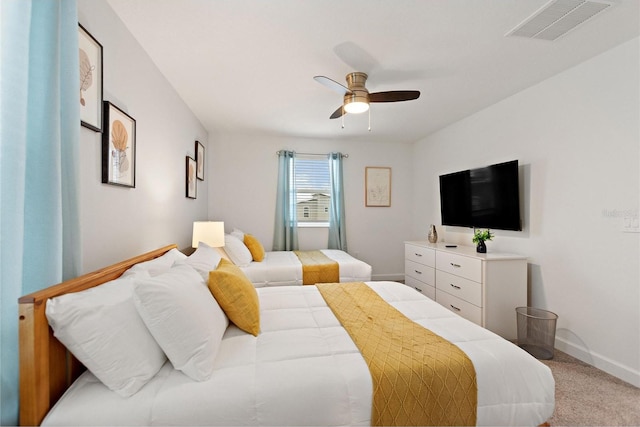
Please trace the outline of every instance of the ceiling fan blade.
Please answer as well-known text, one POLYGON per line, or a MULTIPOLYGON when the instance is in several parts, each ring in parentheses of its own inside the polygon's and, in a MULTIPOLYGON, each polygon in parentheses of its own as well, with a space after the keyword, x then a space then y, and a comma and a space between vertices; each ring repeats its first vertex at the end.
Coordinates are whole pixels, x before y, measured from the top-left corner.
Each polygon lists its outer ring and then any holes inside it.
POLYGON ((335 119, 341 117, 344 113, 344 111, 343 106, 340 106, 330 117, 330 119, 335 119))
POLYGON ((369 94, 369 102, 395 102, 413 100, 419 98, 420 94, 419 91, 389 91, 385 92, 377 92, 369 94))
POLYGON ((327 77, 323 76, 314 76, 314 80, 332 90, 343 95, 352 92, 348 88, 341 84, 327 77))

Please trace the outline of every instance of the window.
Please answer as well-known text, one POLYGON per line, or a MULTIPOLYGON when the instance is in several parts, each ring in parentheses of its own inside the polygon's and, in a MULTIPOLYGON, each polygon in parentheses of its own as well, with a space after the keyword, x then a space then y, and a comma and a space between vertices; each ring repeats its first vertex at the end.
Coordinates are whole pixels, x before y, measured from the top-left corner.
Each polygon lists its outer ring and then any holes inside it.
POLYGON ((298 225, 305 226, 311 226, 315 225, 328 226, 329 220, 329 210, 331 195, 331 186, 328 159, 308 156, 298 155, 295 160, 294 175, 296 191, 296 213, 298 225))

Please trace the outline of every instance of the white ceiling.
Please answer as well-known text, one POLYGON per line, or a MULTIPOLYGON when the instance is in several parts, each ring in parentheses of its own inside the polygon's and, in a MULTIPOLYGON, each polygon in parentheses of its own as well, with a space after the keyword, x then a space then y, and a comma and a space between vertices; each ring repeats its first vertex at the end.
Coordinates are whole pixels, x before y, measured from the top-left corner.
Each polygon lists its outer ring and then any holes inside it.
POLYGON ((411 142, 639 35, 640 2, 636 0, 616 0, 614 6, 554 42, 504 36, 508 32, 545 4, 546 0, 107 0, 115 11, 210 134, 225 132, 278 135, 297 137, 411 142), (417 100, 399 103, 371 104, 371 132, 367 131, 367 114, 345 116, 344 130, 339 119, 329 121, 329 116, 342 102, 341 96, 314 81, 313 76, 324 75, 346 85, 344 78, 350 71, 363 71, 369 74, 367 86, 370 92, 393 90, 420 90, 422 96, 417 100))

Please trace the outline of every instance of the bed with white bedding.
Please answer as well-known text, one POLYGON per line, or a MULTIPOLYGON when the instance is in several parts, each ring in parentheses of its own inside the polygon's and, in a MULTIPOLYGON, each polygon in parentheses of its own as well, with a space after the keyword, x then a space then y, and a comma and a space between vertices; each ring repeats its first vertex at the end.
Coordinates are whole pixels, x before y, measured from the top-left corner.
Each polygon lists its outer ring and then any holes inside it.
MULTIPOLYGON (((260 241, 255 236, 236 229, 231 234, 225 234, 225 246, 220 251, 236 264, 256 287, 303 285, 303 264, 294 251, 265 251, 260 241)), ((339 282, 364 281, 371 281, 372 268, 369 264, 357 259, 344 251, 333 249, 320 249, 319 251, 327 258, 327 262, 334 262, 338 264, 339 274, 339 282)))
MULTIPOLYGON (((210 376, 206 380, 195 381, 167 360, 134 395, 124 397, 109 389, 93 373, 86 371, 74 382, 51 409, 47 393, 47 402, 33 402, 39 399, 43 389, 52 390, 61 386, 37 383, 54 376, 41 372, 54 366, 40 357, 23 356, 25 344, 35 354, 40 339, 26 336, 33 325, 43 323, 39 307, 43 300, 101 285, 92 278, 61 285, 21 299, 21 343, 21 403, 21 424, 38 424, 46 413, 45 425, 371 425, 372 380, 364 359, 315 286, 285 287, 268 287, 257 289, 260 309, 260 333, 255 336, 242 331, 232 323, 223 331, 210 376)), ((460 317, 406 286, 395 282, 366 282, 368 286, 407 317, 451 342, 462 350, 472 362, 477 376, 477 425, 540 425, 551 417, 554 407, 554 381, 549 369, 520 348, 489 331, 460 317)), ((131 262, 124 262, 102 279, 104 283, 131 266, 131 262)), ((53 350, 61 345, 51 335, 39 344, 53 350)), ((173 274, 181 261, 174 261, 169 272, 156 277, 173 274)), ((124 281, 146 276, 128 276, 124 281)), ((197 271, 198 262, 190 264, 197 271)))
MULTIPOLYGON (((257 287, 296 285, 303 285, 303 276, 302 265, 295 253, 290 251, 265 252, 263 261, 259 262, 253 261, 247 265, 239 266, 253 284, 257 287)), ((372 269, 370 265, 353 257, 344 251, 323 249, 319 250, 330 259, 339 263, 339 282, 366 281, 371 280, 372 269)))

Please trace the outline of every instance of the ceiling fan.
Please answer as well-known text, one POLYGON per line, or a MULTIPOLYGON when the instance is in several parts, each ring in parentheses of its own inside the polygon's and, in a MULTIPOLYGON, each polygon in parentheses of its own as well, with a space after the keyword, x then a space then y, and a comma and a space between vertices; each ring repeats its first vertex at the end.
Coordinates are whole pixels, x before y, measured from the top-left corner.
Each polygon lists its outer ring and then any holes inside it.
POLYGON ((356 114, 366 112, 369 108, 369 103, 374 102, 395 102, 413 100, 419 98, 421 92, 417 91, 392 91, 369 93, 365 86, 368 75, 363 72, 353 72, 346 75, 347 87, 325 76, 315 76, 314 79, 330 89, 343 95, 343 105, 338 108, 330 117, 330 119, 335 119, 340 117, 346 113, 356 114))

